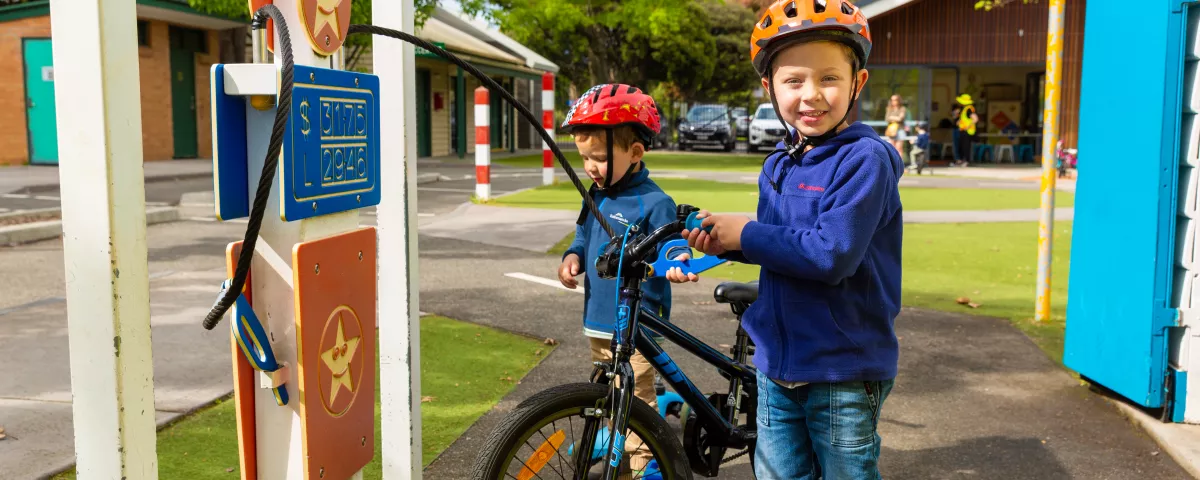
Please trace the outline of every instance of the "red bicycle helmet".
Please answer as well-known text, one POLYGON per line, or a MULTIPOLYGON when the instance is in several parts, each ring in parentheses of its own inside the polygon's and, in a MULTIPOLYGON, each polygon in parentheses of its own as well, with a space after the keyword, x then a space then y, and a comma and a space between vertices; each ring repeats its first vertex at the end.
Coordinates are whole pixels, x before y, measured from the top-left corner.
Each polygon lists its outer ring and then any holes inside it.
POLYGON ((872 46, 870 31, 866 15, 857 7, 846 0, 777 0, 766 9, 766 13, 755 25, 751 35, 750 54, 755 69, 762 76, 767 76, 767 70, 773 55, 789 40, 800 39, 825 39, 847 44, 855 51, 860 69, 866 65, 872 46))
POLYGON ((601 84, 593 87, 584 93, 570 109, 561 127, 567 133, 580 126, 603 127, 611 129, 626 125, 632 126, 635 132, 642 141, 647 150, 651 148, 654 137, 661 131, 661 121, 654 99, 634 86, 623 84, 601 84))

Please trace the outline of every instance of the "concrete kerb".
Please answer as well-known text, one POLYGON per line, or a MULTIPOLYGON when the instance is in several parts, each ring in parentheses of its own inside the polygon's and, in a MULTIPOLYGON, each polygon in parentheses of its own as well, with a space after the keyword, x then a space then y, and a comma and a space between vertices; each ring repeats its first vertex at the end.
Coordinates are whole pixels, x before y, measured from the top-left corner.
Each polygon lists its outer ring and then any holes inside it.
MULTIPOLYGON (((61 219, 37 222, 0 227, 0 245, 6 245, 10 246, 61 237, 63 232, 61 219)), ((179 209, 175 207, 151 207, 146 210, 146 220, 148 225, 178 221, 180 217, 179 209)))
POLYGON ((1195 478, 1200 478, 1200 442, 1195 441, 1196 434, 1194 425, 1186 425, 1175 423, 1166 423, 1113 394, 1100 392, 1096 394, 1111 404, 1129 421, 1138 427, 1154 440, 1161 450, 1167 453, 1185 470, 1195 478))

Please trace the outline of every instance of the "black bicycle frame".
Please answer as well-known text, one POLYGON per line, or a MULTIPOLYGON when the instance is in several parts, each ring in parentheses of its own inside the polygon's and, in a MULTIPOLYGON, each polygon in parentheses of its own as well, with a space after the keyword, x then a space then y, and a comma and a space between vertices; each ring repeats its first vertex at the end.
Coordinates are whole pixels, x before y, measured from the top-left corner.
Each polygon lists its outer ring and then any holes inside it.
POLYGON ((652 330, 693 355, 712 365, 718 369, 741 379, 744 385, 756 385, 756 370, 752 367, 736 362, 680 328, 663 320, 652 313, 642 310, 639 315, 640 323, 635 339, 637 348, 651 363, 656 370, 700 417, 720 429, 717 433, 725 437, 733 435, 733 427, 729 419, 722 416, 664 350, 646 333, 646 329, 652 330))

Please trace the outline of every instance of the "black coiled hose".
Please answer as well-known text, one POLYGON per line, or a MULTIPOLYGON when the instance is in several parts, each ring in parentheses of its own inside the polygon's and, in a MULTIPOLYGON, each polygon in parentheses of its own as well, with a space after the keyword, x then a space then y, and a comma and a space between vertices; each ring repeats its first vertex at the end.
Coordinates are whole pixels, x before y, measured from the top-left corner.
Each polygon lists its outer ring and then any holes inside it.
MULTIPOLYGON (((277 167, 284 132, 290 112, 294 75, 294 66, 289 32, 281 12, 274 5, 268 4, 256 11, 251 23, 252 31, 264 28, 268 17, 273 20, 280 39, 279 46, 282 62, 281 82, 276 114, 266 157, 250 214, 242 248, 235 269, 234 277, 203 321, 204 329, 212 330, 236 301, 245 285, 270 191, 277 167)), ((598 221, 610 238, 615 237, 616 233, 600 213, 597 206, 553 139, 541 126, 540 120, 506 90, 476 67, 439 47, 415 36, 396 30, 370 25, 350 25, 348 34, 366 33, 390 37, 420 46, 460 67, 478 79, 492 91, 497 92, 529 122, 538 127, 536 130, 550 148, 581 195, 587 208, 598 221)))

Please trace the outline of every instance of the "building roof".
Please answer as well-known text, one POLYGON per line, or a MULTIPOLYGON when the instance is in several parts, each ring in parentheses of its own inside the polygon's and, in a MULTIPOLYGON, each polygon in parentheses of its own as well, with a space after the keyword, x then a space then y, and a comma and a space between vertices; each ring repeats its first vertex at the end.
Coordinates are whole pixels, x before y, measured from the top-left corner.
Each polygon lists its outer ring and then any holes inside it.
POLYGON ((436 7, 433 17, 451 26, 491 45, 504 50, 513 55, 522 58, 526 67, 556 73, 560 70, 556 64, 499 31, 489 26, 481 20, 469 16, 465 14, 452 12, 441 7, 436 7))
MULTIPOLYGON (((137 18, 160 20, 175 24, 212 30, 220 30, 247 25, 249 20, 241 19, 232 19, 220 16, 201 13, 191 8, 186 0, 136 0, 137 18)), ((4 22, 24 18, 49 15, 49 0, 0 0, 0 22, 4 22)))
POLYGON ((920 0, 861 0, 856 3, 867 17, 868 21, 876 17, 884 14, 904 5, 915 2, 920 0))
POLYGON ((427 41, 444 44, 447 50, 516 65, 525 65, 523 60, 501 49, 476 38, 446 23, 435 17, 428 18, 424 25, 417 30, 416 35, 427 41))

